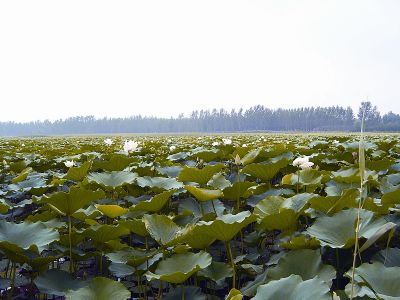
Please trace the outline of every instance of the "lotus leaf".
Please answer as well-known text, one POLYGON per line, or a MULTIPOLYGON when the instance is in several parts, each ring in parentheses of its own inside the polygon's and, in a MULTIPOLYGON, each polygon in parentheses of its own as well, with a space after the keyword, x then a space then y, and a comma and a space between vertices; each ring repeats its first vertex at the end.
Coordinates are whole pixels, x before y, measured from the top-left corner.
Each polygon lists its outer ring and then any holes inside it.
POLYGON ((204 168, 200 169, 196 168, 184 167, 178 176, 178 180, 182 182, 195 182, 201 185, 206 185, 209 180, 217 173, 221 171, 221 169, 225 166, 223 164, 219 164, 212 166, 207 164, 204 168))
POLYGON ((213 200, 220 198, 224 195, 221 190, 213 190, 201 188, 196 187, 188 185, 185 185, 184 188, 188 191, 199 201, 203 202, 213 200))
POLYGON ((299 275, 289 275, 291 276, 278 280, 270 281, 269 283, 262 285, 258 287, 256 296, 251 299, 254 300, 307 300, 311 299, 326 300, 331 300, 332 296, 330 294, 328 285, 318 278, 318 277, 304 281, 302 279, 299 275))
POLYGON ((123 284, 104 277, 97 277, 90 281, 89 286, 73 291, 69 291, 66 295, 66 300, 111 300, 109 299, 118 300, 126 300, 130 298, 131 294, 123 284))
POLYGON ((212 260, 210 254, 201 250, 199 253, 176 254, 171 257, 161 261, 158 265, 154 273, 148 272, 145 274, 148 280, 152 280, 157 279, 168 282, 173 283, 179 284, 185 281, 192 275, 200 270, 207 268, 211 263, 212 260))
POLYGON ((91 181, 95 182, 98 184, 108 188, 115 188, 126 184, 130 184, 134 182, 134 181, 137 177, 137 174, 135 173, 124 171, 111 171, 113 172, 101 173, 90 173, 88 176, 88 180, 91 181))

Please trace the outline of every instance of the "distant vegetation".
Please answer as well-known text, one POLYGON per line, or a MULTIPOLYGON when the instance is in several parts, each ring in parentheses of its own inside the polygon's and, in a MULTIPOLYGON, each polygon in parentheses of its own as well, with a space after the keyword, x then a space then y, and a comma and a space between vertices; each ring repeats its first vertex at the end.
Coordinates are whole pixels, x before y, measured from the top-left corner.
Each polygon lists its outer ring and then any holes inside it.
POLYGON ((77 134, 116 133, 158 133, 181 132, 224 132, 249 131, 358 131, 360 119, 364 108, 366 112, 366 131, 400 131, 400 115, 390 112, 383 115, 369 102, 362 102, 357 117, 350 107, 333 106, 329 107, 308 107, 292 109, 270 109, 260 105, 254 106, 246 110, 233 110, 229 112, 223 109, 193 111, 189 116, 180 115, 176 118, 145 117, 138 115, 125 118, 107 118, 97 119, 93 116, 80 116, 52 122, 47 120, 24 123, 8 122, 0 122, 0 135, 7 136, 32 135, 77 134))

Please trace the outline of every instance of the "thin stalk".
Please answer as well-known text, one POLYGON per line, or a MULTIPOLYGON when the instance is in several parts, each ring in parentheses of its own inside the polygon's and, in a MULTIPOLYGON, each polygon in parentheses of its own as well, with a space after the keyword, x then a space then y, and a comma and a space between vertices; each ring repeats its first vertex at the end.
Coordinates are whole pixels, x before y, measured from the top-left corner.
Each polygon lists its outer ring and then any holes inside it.
POLYGON ((233 275, 232 278, 232 288, 235 288, 236 277, 235 270, 235 265, 230 244, 230 242, 226 242, 225 245, 230 262, 232 270, 233 275))
POLYGON ((100 266, 100 275, 104 274, 103 273, 103 252, 101 252, 100 257, 99 268, 100 266))
POLYGON ((69 214, 68 217, 68 226, 69 244, 69 252, 70 260, 69 271, 72 275, 73 258, 72 257, 72 240, 71 236, 72 232, 72 227, 71 218, 69 214))
POLYGON ((185 299, 184 292, 184 285, 182 285, 181 288, 181 300, 184 300, 185 299))
POLYGON ((357 254, 359 247, 359 243, 358 238, 359 240, 360 218, 360 213, 363 205, 364 187, 364 182, 365 162, 364 139, 364 134, 363 136, 364 131, 365 109, 364 109, 362 118, 360 139, 359 146, 359 161, 360 183, 360 199, 358 207, 356 224, 355 233, 355 242, 353 254, 352 270, 351 277, 351 291, 350 300, 352 300, 354 296, 354 291, 355 271, 357 254))
POLYGON ((15 285, 16 269, 16 263, 12 263, 12 270, 11 287, 10 292, 8 296, 8 299, 11 299, 14 292, 15 285))

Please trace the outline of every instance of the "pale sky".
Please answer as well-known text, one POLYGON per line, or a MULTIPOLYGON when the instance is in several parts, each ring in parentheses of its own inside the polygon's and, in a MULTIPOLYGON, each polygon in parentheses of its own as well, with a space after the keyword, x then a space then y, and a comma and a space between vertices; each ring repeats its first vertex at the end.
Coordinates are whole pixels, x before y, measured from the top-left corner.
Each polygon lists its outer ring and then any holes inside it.
POLYGON ((176 116, 181 112, 187 115, 194 109, 223 108, 229 109, 261 104, 269 108, 340 105, 358 108, 360 102, 368 97, 382 112, 393 111, 400 114, 400 0, 325 0, 225 1, 213 0, 151 1, 107 1, 5 0, 0 2, 0 121, 21 121, 65 118, 78 115, 89 115, 114 117, 135 115, 176 116))

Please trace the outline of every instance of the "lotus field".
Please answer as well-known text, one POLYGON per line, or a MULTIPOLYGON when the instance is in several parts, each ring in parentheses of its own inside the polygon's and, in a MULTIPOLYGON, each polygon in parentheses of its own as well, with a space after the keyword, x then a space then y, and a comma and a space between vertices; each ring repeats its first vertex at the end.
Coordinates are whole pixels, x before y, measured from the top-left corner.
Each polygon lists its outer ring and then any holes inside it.
POLYGON ((264 299, 400 299, 400 242, 398 232, 400 200, 400 135, 366 135, 363 141, 358 135, 277 135, 246 134, 227 136, 136 136, 32 138, 0 140, 0 252, 1 260, 0 299, 94 299, 98 300, 151 299, 264 299))

